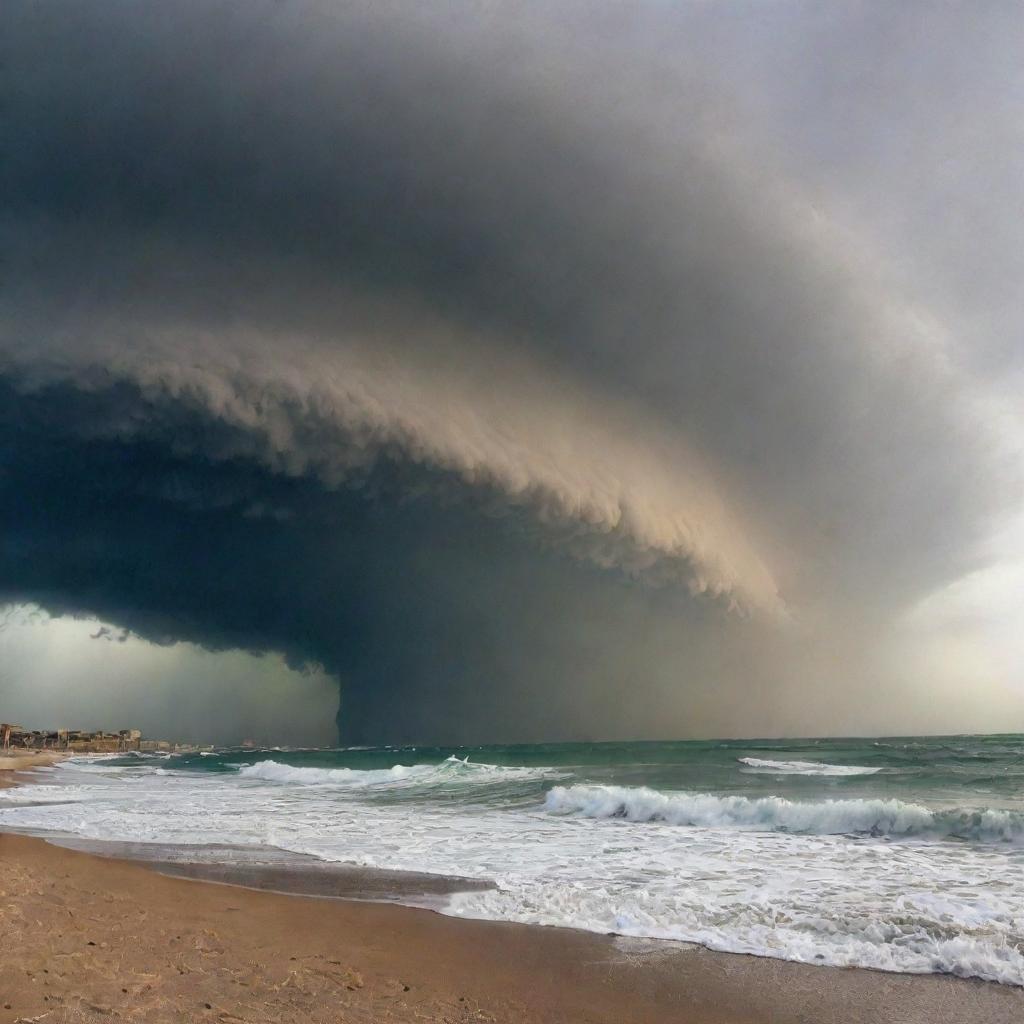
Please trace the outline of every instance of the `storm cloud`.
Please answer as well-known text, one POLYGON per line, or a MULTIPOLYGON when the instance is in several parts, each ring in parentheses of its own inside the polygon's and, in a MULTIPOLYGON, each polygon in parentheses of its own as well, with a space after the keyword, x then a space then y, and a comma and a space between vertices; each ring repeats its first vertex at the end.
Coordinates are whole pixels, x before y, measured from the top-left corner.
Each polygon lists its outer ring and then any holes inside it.
MULTIPOLYGON (((989 539, 1020 505, 1019 410, 990 377, 1007 350, 1000 332, 971 349, 958 332, 978 317, 948 315, 935 298, 938 271, 913 275, 876 244, 884 220, 855 222, 856 195, 826 193, 744 115, 744 79, 717 70, 707 47, 730 28, 733 59, 750 29, 699 9, 577 4, 408 5, 293 2, 71 2, 54 7, 12 1, 3 19, 0 245, 0 602, 36 602, 55 614, 92 615, 158 643, 281 653, 291 665, 319 664, 340 679, 342 732, 354 741, 640 734, 837 729, 827 712, 796 721, 802 707, 847 709, 897 679, 891 625, 933 593, 987 564, 989 539)), ((800 35, 780 12, 779 60, 800 35)), ((822 153, 807 152, 823 181, 842 178, 822 153)), ((910 124, 946 104, 940 91, 910 114, 910 124)))

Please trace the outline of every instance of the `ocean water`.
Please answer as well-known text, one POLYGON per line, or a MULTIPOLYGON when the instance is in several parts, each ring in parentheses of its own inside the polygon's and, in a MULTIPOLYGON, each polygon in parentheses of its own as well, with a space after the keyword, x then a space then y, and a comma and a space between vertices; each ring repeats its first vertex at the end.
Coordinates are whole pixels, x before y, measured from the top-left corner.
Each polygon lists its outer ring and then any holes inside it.
POLYGON ((1024 736, 938 738, 574 744, 460 748, 220 751, 214 754, 76 758, 44 773, 45 785, 0 792, 0 828, 112 840, 182 845, 231 844, 283 850, 341 863, 493 880, 497 888, 456 893, 442 907, 450 915, 556 925, 624 935, 695 942, 717 949, 825 965, 852 965, 903 972, 944 972, 1024 986, 1024 736))

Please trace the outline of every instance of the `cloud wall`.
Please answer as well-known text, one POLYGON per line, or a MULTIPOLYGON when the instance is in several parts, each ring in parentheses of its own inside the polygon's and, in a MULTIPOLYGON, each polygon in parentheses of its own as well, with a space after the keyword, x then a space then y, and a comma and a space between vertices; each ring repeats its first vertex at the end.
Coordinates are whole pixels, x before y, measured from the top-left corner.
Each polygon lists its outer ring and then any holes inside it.
MULTIPOLYGON (((874 241, 876 219, 853 220, 855 204, 819 151, 800 166, 772 134, 751 119, 744 91, 760 74, 781 110, 769 72, 738 60, 749 29, 695 8, 522 4, 423 7, 305 2, 70 2, 60 11, 15 0, 5 8, 0 233, 5 260, 0 296, 0 599, 101 617, 157 641, 280 652, 293 664, 320 663, 342 680, 342 720, 358 738, 616 733, 677 729, 755 730, 774 703, 796 710, 810 690, 855 695, 901 677, 888 626, 910 606, 984 564, 986 537, 1020 497, 1019 410, 987 377, 928 287, 874 241)), ((781 14, 780 60, 808 27, 781 14)))

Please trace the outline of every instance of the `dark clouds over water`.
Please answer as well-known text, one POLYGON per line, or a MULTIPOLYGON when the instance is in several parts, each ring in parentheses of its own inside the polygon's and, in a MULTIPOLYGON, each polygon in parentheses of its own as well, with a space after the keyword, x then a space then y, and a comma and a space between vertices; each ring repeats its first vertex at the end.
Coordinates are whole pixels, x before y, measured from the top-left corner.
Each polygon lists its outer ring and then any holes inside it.
MULTIPOLYGON (((14 2, 4 7, 0 186, 4 259, 0 351, 0 598, 101 617, 156 641, 283 652, 293 663, 320 662, 343 681, 342 724, 352 739, 471 739, 752 730, 782 707, 776 730, 834 728, 827 709, 890 681, 883 625, 982 561, 982 543, 1017 495, 1015 421, 948 321, 924 303, 938 272, 911 283, 891 253, 875 253, 869 231, 832 215, 821 182, 840 178, 826 151, 808 152, 813 188, 792 175, 792 155, 743 117, 742 83, 718 73, 703 44, 728 28, 696 10, 622 6, 92 2, 43 5, 14 2)), ((792 45, 792 19, 779 13, 779 60, 792 45)), ((919 98, 906 121, 916 131, 930 106, 919 98)), ((836 211, 848 214, 852 201, 837 188, 836 211)), ((938 76, 932 106, 946 109, 938 76)))

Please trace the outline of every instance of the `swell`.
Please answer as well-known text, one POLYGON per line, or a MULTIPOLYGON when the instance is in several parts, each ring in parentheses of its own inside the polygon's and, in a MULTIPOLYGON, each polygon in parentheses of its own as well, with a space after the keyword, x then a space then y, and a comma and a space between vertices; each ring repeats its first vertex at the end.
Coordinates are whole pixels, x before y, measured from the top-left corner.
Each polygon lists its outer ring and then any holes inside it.
POLYGON ((611 786, 578 785, 553 787, 546 796, 545 810, 552 814, 711 828, 732 828, 758 831, 832 835, 867 835, 879 837, 905 837, 952 838, 982 842, 1024 842, 1024 813, 988 808, 956 808, 937 810, 894 799, 855 799, 796 802, 777 796, 754 798, 696 793, 664 793, 644 787, 634 788, 611 786))

